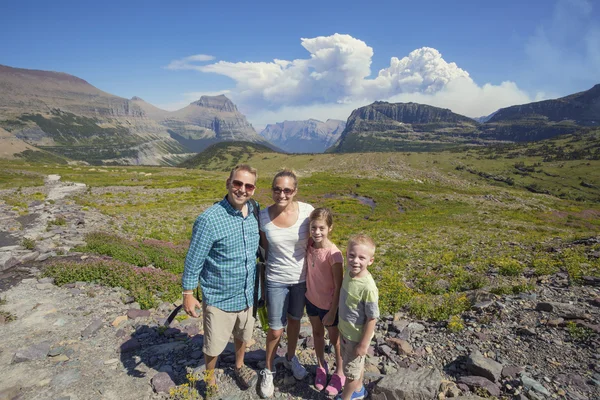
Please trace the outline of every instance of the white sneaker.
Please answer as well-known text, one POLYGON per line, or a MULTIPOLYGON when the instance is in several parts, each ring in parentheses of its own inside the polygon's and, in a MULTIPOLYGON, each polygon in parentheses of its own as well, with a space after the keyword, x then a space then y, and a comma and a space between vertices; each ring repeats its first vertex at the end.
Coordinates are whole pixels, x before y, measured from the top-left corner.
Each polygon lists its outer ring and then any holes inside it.
POLYGON ((287 360, 287 356, 284 356, 284 365, 287 369, 291 369, 293 373, 294 378, 297 380, 302 380, 306 377, 307 373, 307 372, 304 366, 299 362, 298 358, 294 355, 292 359, 291 360, 287 360))
POLYGON ((274 373, 266 368, 265 368, 260 371, 261 379, 259 390, 259 395, 263 398, 267 398, 272 397, 274 392, 273 377, 274 373))

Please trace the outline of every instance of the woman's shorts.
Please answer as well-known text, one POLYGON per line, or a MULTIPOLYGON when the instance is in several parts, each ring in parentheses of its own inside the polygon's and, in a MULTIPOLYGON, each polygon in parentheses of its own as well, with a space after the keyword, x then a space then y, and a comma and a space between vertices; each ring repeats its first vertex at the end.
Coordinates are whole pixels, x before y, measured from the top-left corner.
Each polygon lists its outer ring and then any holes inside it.
MULTIPOLYGON (((322 321, 324 317, 329 311, 324 309, 319 308, 313 304, 307 299, 306 300, 306 312, 309 317, 318 317, 322 321)), ((334 323, 329 326, 337 326, 339 321, 338 317, 338 313, 336 312, 334 323)))
POLYGON ((303 317, 305 303, 306 283, 304 282, 293 284, 286 284, 269 281, 267 279, 266 284, 267 307, 268 313, 268 320, 270 329, 275 330, 283 329, 287 323, 287 316, 289 313, 290 319, 299 320, 303 317))

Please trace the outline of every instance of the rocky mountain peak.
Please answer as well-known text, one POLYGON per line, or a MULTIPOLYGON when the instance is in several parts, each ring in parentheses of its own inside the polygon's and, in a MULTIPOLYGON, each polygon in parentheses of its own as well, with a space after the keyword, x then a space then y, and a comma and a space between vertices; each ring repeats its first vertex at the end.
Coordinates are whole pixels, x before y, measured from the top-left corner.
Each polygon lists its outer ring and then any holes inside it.
POLYGON ((143 99, 137 96, 133 96, 131 99, 131 101, 144 101, 143 99))
POLYGON ((224 95, 220 95, 216 96, 203 96, 197 101, 190 104, 202 107, 216 109, 217 111, 234 112, 238 112, 237 108, 233 102, 224 95))

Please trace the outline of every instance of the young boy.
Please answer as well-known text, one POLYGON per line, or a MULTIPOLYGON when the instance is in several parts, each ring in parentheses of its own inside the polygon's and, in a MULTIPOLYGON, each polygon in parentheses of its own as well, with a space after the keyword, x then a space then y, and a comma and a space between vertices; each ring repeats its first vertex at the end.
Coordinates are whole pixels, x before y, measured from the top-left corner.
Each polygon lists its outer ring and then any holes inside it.
POLYGON ((346 379, 346 383, 341 396, 336 397, 336 400, 354 400, 366 398, 367 392, 363 385, 364 364, 369 346, 374 333, 376 320, 379 316, 378 299, 378 290, 374 281, 367 269, 374 261, 374 254, 376 246, 372 239, 366 235, 360 234, 351 237, 347 247, 347 270, 343 279, 339 302, 339 328, 341 340, 341 351, 346 379))

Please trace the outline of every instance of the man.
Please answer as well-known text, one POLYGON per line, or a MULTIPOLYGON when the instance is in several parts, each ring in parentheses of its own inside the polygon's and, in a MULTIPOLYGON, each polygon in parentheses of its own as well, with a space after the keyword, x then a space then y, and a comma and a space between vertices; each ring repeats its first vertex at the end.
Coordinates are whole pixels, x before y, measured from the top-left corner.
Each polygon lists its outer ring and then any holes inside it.
POLYGON ((204 340, 203 348, 206 368, 205 377, 208 393, 217 391, 214 371, 218 357, 226 347, 231 333, 234 337, 235 351, 235 375, 241 387, 245 389, 256 384, 257 373, 244 364, 244 356, 247 342, 251 340, 254 325, 253 308, 256 266, 256 255, 259 242, 259 232, 258 223, 253 213, 252 203, 248 202, 256 189, 257 171, 248 165, 242 163, 232 170, 226 182, 227 194, 224 199, 204 211, 195 221, 182 279, 183 293, 183 308, 189 316, 198 317, 196 309, 201 307, 203 312, 204 340), (202 291, 203 301, 201 305, 192 293, 199 283, 202 291))

